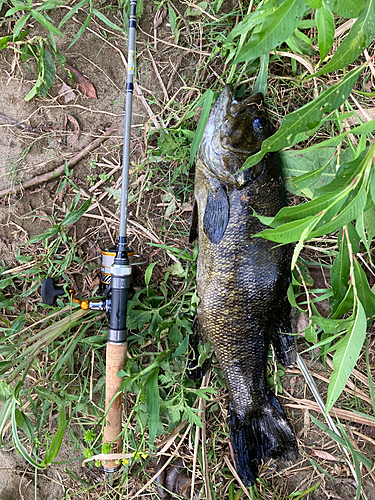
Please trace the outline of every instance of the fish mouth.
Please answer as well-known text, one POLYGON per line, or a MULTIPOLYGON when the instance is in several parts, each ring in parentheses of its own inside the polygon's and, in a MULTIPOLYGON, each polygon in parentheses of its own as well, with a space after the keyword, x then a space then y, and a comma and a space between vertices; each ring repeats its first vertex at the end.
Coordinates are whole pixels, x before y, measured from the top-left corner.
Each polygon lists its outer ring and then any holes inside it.
POLYGON ((219 97, 216 104, 216 117, 215 122, 218 124, 231 117, 235 119, 240 117, 248 111, 250 107, 256 106, 260 109, 264 103, 264 98, 263 94, 259 92, 241 100, 237 100, 235 97, 235 91, 232 84, 227 84, 224 88, 219 97))
POLYGON ((263 94, 259 92, 254 94, 243 100, 238 101, 233 97, 232 101, 228 110, 228 114, 230 114, 233 118, 237 118, 246 113, 250 106, 257 106, 259 109, 263 105, 264 99, 263 94))

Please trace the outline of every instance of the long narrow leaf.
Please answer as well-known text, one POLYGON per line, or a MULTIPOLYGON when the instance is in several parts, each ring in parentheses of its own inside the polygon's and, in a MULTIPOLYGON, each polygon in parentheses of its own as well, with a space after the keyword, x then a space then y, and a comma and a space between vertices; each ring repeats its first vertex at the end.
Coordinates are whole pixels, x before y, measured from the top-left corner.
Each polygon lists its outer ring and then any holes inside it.
POLYGON ((325 2, 322 2, 321 7, 316 10, 315 18, 316 20, 318 32, 318 44, 320 56, 321 60, 323 61, 327 55, 332 46, 334 39, 335 28, 334 19, 332 12, 325 2))
POLYGON ((302 0, 286 0, 273 12, 265 19, 259 32, 253 33, 248 43, 244 45, 234 59, 234 64, 250 60, 253 60, 262 55, 265 54, 285 41, 296 29, 301 19, 305 9, 306 3, 302 0))
POLYGON ((369 44, 373 42, 375 35, 375 0, 368 0, 360 15, 352 27, 349 33, 337 49, 331 60, 324 66, 313 76, 317 76, 338 70, 338 69, 346 67, 360 56, 359 55, 367 48, 369 44))
POLYGON ((58 427, 45 454, 44 460, 41 465, 46 467, 53 462, 57 455, 60 449, 64 435, 66 427, 66 419, 65 408, 61 406, 59 414, 59 420, 58 427))
MULTIPOLYGON (((344 439, 339 435, 330 429, 324 424, 317 419, 313 415, 309 415, 314 424, 318 426, 322 430, 328 434, 331 438, 342 446, 346 448, 346 443, 344 439)), ((363 454, 355 449, 355 452, 358 458, 368 470, 372 471, 374 467, 374 463, 370 460, 363 454)))
POLYGON ((12 408, 11 418, 12 426, 12 434, 15 445, 18 451, 24 459, 37 469, 42 470, 46 467, 35 460, 27 451, 21 442, 18 433, 18 429, 16 419, 16 413, 17 403, 16 401, 12 408))
POLYGON ((366 315, 363 306, 359 300, 357 303, 357 312, 353 326, 339 343, 333 358, 333 364, 334 368, 328 388, 327 398, 326 415, 334 404, 342 392, 355 366, 366 336, 366 315))
POLYGON ((50 22, 39 12, 31 8, 30 12, 32 16, 37 21, 48 30, 51 31, 57 35, 63 37, 63 34, 50 22))

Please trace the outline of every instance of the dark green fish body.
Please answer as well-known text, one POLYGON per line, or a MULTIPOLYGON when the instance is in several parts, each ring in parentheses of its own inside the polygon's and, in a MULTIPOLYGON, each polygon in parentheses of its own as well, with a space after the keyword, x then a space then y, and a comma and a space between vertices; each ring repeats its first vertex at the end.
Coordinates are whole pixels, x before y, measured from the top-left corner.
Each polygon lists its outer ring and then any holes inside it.
POLYGON ((266 365, 269 346, 271 342, 279 360, 288 366, 293 361, 294 345, 292 337, 281 332, 290 332, 290 308, 287 298, 287 289, 289 284, 291 251, 287 246, 276 246, 273 242, 252 236, 265 228, 254 214, 273 217, 285 204, 286 198, 278 154, 268 154, 258 165, 238 173, 247 157, 260 150, 261 142, 272 133, 261 93, 241 102, 235 101, 231 86, 226 86, 211 113, 197 156, 196 167, 195 194, 199 249, 197 271, 197 291, 200 299, 194 328, 203 340, 210 342, 224 375, 229 394, 229 423, 232 445, 238 473, 246 484, 254 484, 261 458, 270 457, 294 458, 297 454, 297 446, 293 432, 277 399, 266 384, 266 365))

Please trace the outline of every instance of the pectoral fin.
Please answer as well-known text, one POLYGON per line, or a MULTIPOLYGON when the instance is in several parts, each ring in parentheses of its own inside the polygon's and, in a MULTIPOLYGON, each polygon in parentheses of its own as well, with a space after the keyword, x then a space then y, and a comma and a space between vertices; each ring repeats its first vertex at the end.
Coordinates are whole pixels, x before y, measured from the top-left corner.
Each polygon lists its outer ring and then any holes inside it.
POLYGON ((203 219, 203 227, 204 231, 212 243, 217 244, 220 242, 225 232, 229 218, 229 202, 227 194, 223 187, 221 186, 214 191, 209 191, 207 198, 206 207, 203 219))

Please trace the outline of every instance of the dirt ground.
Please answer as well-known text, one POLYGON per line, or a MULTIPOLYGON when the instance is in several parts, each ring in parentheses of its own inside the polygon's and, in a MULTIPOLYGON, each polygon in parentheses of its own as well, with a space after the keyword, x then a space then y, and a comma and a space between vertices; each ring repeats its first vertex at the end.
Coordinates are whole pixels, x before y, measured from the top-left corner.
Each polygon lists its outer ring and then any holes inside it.
MULTIPOLYGON (((120 180, 126 73, 124 62, 127 56, 126 39, 122 36, 105 39, 99 26, 93 23, 72 48, 68 47, 78 28, 74 21, 63 28, 64 38, 58 38, 58 49, 66 57, 67 63, 85 75, 96 89, 97 99, 90 98, 74 86, 63 68, 58 67, 55 84, 46 99, 37 97, 26 103, 24 98, 32 87, 35 76, 12 50, 0 51, 0 191, 16 183, 51 171, 82 150, 110 126, 114 126, 118 129, 97 148, 80 161, 73 169, 73 180, 80 189, 82 200, 93 194, 105 194, 101 201, 108 211, 105 220, 99 210, 93 210, 75 226, 77 240, 85 239, 83 247, 95 259, 99 249, 108 246, 117 233, 118 221, 114 200, 96 184, 100 181, 99 174, 105 173, 114 179, 105 186, 118 188, 120 180), (57 96, 63 82, 72 88, 75 100, 63 105, 57 96), (19 123, 10 123, 5 116, 19 123)), ((168 122, 168 116, 159 114, 160 108, 151 109, 150 101, 166 103, 165 88, 171 98, 183 84, 184 75, 190 75, 200 59, 199 52, 176 51, 171 40, 170 28, 164 19, 156 31, 158 38, 170 44, 158 43, 158 52, 153 61, 150 57, 147 43, 154 43, 154 20, 158 10, 155 3, 145 2, 146 10, 140 22, 138 37, 138 91, 134 93, 132 139, 132 163, 137 164, 147 152, 146 130, 155 129, 168 122), (174 64, 180 56, 178 76, 174 71, 174 64), (158 69, 158 75, 154 69, 154 63, 158 69)), ((64 212, 76 193, 68 189, 58 196, 56 192, 59 180, 39 184, 19 194, 6 197, 0 201, 0 259, 8 265, 14 265, 13 255, 29 238, 42 233, 50 226, 49 216, 60 207, 64 212)), ((336 454, 337 446, 309 421, 309 411, 289 408, 288 412, 301 444, 301 471, 290 475, 284 485, 285 493, 308 488, 312 481, 322 480, 322 485, 308 496, 311 500, 336 499, 348 500, 355 497, 355 484, 350 472, 343 461, 336 462, 334 477, 330 478, 318 471, 312 477, 310 460, 313 448, 336 454)), ((0 450, 0 500, 56 500, 64 498, 92 498, 70 489, 71 477, 66 474, 64 465, 52 466, 37 475, 10 444, 0 450)), ((133 246, 158 241, 157 223, 147 227, 131 212, 129 226, 130 242, 133 246)), ((89 484, 100 482, 101 476, 96 477, 78 461, 72 462, 78 455, 67 440, 63 445, 58 457, 59 462, 69 461, 69 469, 89 484)), ((311 398, 300 376, 292 372, 285 379, 286 390, 297 398, 311 398)), ((374 484, 370 477, 365 477, 363 483, 368 500, 375 500, 374 484)), ((181 209, 189 220, 192 200, 187 200, 181 209)), ((152 207, 155 218, 165 207, 152 207)), ((6 31, 3 25, 0 31, 0 38, 6 31)), ((214 79, 214 75, 208 71, 207 78, 214 79)), ((283 403, 292 401, 286 397, 283 403)), ((374 445, 369 445, 374 454, 374 445)), ((147 196, 142 200, 147 204, 147 196)))

